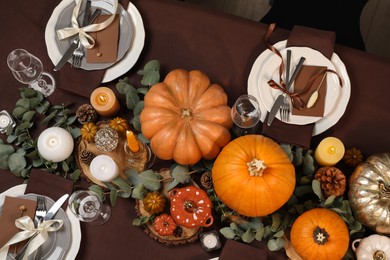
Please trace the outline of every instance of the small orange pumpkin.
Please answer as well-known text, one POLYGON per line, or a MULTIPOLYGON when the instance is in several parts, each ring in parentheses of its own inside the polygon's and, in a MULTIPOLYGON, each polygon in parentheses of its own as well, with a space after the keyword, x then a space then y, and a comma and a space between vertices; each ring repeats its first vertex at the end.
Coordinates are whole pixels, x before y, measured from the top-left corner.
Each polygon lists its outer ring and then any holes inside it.
POLYGON ((98 130, 98 128, 96 124, 92 122, 91 122, 84 124, 80 130, 82 139, 88 142, 89 142, 93 141, 96 134, 98 130))
POLYGON ((291 196, 295 187, 295 169, 283 149, 275 142, 271 139, 261 135, 248 135, 237 138, 224 147, 214 163, 212 171, 212 178, 215 191, 220 199, 230 208, 242 215, 251 217, 264 216, 274 212, 286 203, 291 196))
POLYGON ((140 117, 142 133, 146 138, 150 139, 151 148, 158 158, 165 160, 174 159, 178 164, 189 165, 197 163, 202 157, 206 159, 214 159, 225 145, 232 139, 229 130, 232 125, 232 121, 230 113, 231 108, 227 105, 228 99, 226 93, 220 85, 216 84, 211 84, 207 75, 200 71, 194 70, 189 72, 182 69, 178 69, 170 72, 166 77, 163 82, 155 84, 146 94, 144 100, 144 108, 141 113, 140 117))
POLYGON ((166 202, 166 199, 163 194, 157 191, 152 191, 154 192, 148 192, 146 196, 143 200, 144 207, 146 211, 147 211, 151 214, 156 214, 161 212, 164 210, 166 202))
POLYGON ((158 216, 154 219, 154 226, 153 224, 154 229, 159 235, 164 236, 169 236, 173 235, 175 230, 178 227, 171 216, 165 213, 158 216))
POLYGON ((126 132, 125 131, 129 129, 129 126, 126 120, 127 119, 125 119, 121 117, 115 117, 109 121, 109 127, 117 131, 117 132, 122 134, 126 132))
POLYGON ((337 260, 343 258, 349 247, 349 233, 346 224, 340 216, 332 210, 324 208, 315 208, 305 212, 296 219, 292 226, 290 236, 291 242, 296 252, 304 259, 326 260, 331 259, 337 260))

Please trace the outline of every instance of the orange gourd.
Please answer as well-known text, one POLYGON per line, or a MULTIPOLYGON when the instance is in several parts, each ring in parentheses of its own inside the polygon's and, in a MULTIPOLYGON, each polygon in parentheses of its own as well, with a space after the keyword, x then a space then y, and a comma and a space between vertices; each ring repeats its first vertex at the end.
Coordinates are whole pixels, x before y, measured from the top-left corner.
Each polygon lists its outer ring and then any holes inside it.
POLYGON ((295 169, 283 149, 275 142, 271 139, 261 135, 248 135, 237 138, 224 147, 214 163, 212 171, 212 178, 215 191, 220 200, 230 208, 242 215, 251 217, 264 216, 272 213, 278 209, 286 203, 292 194, 295 187, 295 169))
POLYGON ((189 165, 197 163, 201 158, 210 159, 214 159, 225 145, 232 139, 229 130, 232 125, 232 120, 230 114, 230 107, 227 105, 228 99, 226 94, 221 86, 217 84, 211 84, 207 75, 200 71, 194 70, 189 72, 182 69, 178 69, 170 72, 163 81, 154 85, 146 94, 144 100, 144 108, 141 113, 140 117, 142 134, 150 140, 151 148, 158 158, 165 160, 174 159, 178 164, 189 165))
POLYGON ((119 133, 124 134, 126 130, 130 129, 130 128, 126 120, 127 119, 125 119, 121 117, 115 117, 109 121, 109 127, 110 127, 115 130, 119 133))
POLYGON ((331 259, 337 260, 343 258, 348 249, 349 243, 349 233, 346 224, 340 216, 332 210, 324 208, 315 208, 305 212, 296 219, 292 226, 290 236, 291 242, 296 252, 304 259, 326 260, 331 259))
POLYGON ((88 142, 92 142, 93 141, 96 134, 98 130, 98 128, 96 124, 92 122, 88 122, 90 123, 83 124, 82 128, 80 130, 81 134, 81 138, 86 141, 88 142))

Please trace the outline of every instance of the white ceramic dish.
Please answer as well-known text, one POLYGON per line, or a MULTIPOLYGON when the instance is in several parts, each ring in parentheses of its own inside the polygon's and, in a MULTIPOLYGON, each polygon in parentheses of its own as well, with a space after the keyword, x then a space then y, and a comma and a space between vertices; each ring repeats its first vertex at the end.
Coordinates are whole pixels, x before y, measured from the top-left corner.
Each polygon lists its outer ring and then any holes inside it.
MULTIPOLYGON (((120 23, 118 47, 117 57, 117 61, 121 60, 130 48, 131 39, 134 31, 130 15, 121 5, 118 5, 118 9, 117 13, 120 14, 119 23, 120 23)), ((76 4, 73 0, 71 3, 70 3, 61 10, 58 17, 53 17, 54 20, 56 20, 55 31, 71 26, 70 22, 71 20, 73 10, 76 4)), ((101 9, 103 14, 109 14, 114 13, 113 7, 111 2, 102 1, 98 0, 92 0, 91 3, 91 9, 97 8, 101 9)), ((110 67, 115 63, 87 63, 85 55, 82 60, 80 68, 87 70, 93 70, 104 69, 110 67)), ((74 39, 74 37, 71 37, 61 40, 55 37, 56 44, 58 47, 62 56, 70 46, 74 39)))
MULTIPOLYGON (((134 31, 133 32, 132 38, 129 49, 122 59, 107 69, 101 83, 109 82, 119 77, 131 69, 134 65, 138 59, 142 51, 144 46, 145 36, 145 31, 142 18, 139 12, 135 6, 131 2, 128 6, 127 11, 130 15, 133 26, 134 31)), ((56 35, 55 28, 59 14, 66 6, 73 2, 73 0, 63 0, 54 10, 46 26, 45 35, 45 40, 49 57, 54 65, 58 63, 62 56, 58 46, 56 43, 56 35)))
MULTIPOLYGON (((260 67, 260 71, 258 75, 258 86, 260 97, 260 102, 262 102, 268 111, 270 111, 276 99, 282 92, 269 86, 268 82, 271 78, 277 83, 279 83, 279 70, 281 59, 278 55, 272 54, 263 66, 260 67)), ((310 48, 304 47, 292 47, 281 50, 280 53, 285 61, 288 49, 292 51, 291 64, 291 70, 292 72, 301 57, 306 57, 304 65, 324 66, 328 69, 335 70, 335 68, 331 61, 329 60, 319 52, 310 48)), ((332 110, 336 103, 336 101, 340 91, 340 87, 338 77, 332 73, 327 73, 327 88, 325 100, 324 116, 328 115, 332 110)), ((323 117, 303 116, 290 114, 289 121, 290 124, 302 125, 316 122, 323 117)), ((277 112, 276 116, 280 121, 280 114, 277 112)))
MULTIPOLYGON (((71 232, 70 245, 68 252, 65 253, 65 257, 63 259, 67 260, 71 260, 75 259, 77 254, 79 250, 81 239, 81 235, 80 222, 68 208, 65 213, 68 220, 69 220, 71 232)), ((26 188, 26 184, 22 184, 13 187, 4 192, 0 194, 0 205, 3 206, 5 196, 18 197, 23 196, 26 188)), ((54 253, 43 259, 49 260, 53 260, 58 259, 54 253)))
MULTIPOLYGON (((334 66, 336 71, 341 78, 343 86, 341 89, 335 104, 336 104, 330 112, 325 116, 319 120, 315 122, 313 132, 313 136, 320 134, 328 129, 337 123, 344 113, 349 101, 350 96, 351 92, 351 85, 349 77, 346 68, 344 64, 336 53, 333 53, 331 60, 334 66)), ((248 78, 248 93, 256 97, 260 101, 261 101, 261 97, 259 93, 258 84, 258 74, 262 66, 264 66, 267 62, 267 60, 274 54, 269 50, 265 50, 256 60, 252 68, 248 78)), ((259 102, 260 106, 261 114, 261 121, 264 122, 268 111, 262 102, 259 102)), ((280 51, 286 48, 287 39, 274 44, 274 47, 280 51)))

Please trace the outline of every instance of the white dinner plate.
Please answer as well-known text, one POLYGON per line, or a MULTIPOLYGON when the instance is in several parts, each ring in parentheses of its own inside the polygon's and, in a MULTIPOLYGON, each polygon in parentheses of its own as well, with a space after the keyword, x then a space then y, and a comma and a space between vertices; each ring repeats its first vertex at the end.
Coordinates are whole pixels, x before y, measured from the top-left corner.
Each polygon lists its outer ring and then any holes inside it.
MULTIPOLYGON (((69 239, 68 243, 70 243, 69 248, 67 252, 61 252, 61 250, 53 247, 53 243, 42 246, 42 252, 48 252, 49 254, 41 256, 46 260, 55 260, 60 258, 58 256, 62 255, 65 256, 61 259, 70 260, 75 259, 80 247, 81 237, 80 222, 68 208, 65 212, 61 210, 57 213, 60 219, 69 220, 63 226, 70 228, 71 232, 66 233, 71 236, 65 239, 69 239)), ((16 197, 22 197, 35 198, 36 195, 28 194, 25 195, 26 184, 22 184, 13 187, 4 192, 0 194, 0 207, 3 205, 5 196, 16 197)), ((65 248, 67 241, 64 241, 64 235, 57 237, 59 243, 65 248)), ((47 197, 47 201, 50 203, 46 206, 50 207, 54 202, 54 201, 47 197)))
MULTIPOLYGON (((139 12, 135 6, 131 3, 129 3, 127 11, 130 15, 134 31, 132 37, 129 50, 126 53, 122 59, 110 67, 106 69, 102 82, 103 83, 111 81, 119 77, 124 74, 132 68, 138 59, 142 51, 144 46, 145 36, 145 31, 142 18, 139 12)), ((72 0, 63 0, 54 10, 46 26, 45 33, 45 40, 49 57, 54 65, 58 63, 62 56, 59 47, 56 43, 56 35, 55 28, 59 15, 64 8, 68 5, 74 1, 72 0)))
MULTIPOLYGON (((342 88, 340 88, 335 104, 328 114, 320 119, 314 123, 313 136, 320 134, 328 129, 337 123, 344 113, 350 98, 351 90, 351 86, 349 77, 346 68, 344 64, 336 53, 332 54, 331 61, 336 71, 340 77, 342 81, 342 88)), ((259 101, 260 108, 261 112, 261 121, 264 122, 268 111, 262 100, 259 90, 259 72, 261 72, 262 68, 274 54, 269 50, 267 49, 259 55, 259 57, 255 60, 248 78, 248 93, 256 97, 259 101)), ((280 51, 286 48, 287 39, 274 44, 274 47, 280 51)))
MULTIPOLYGON (((131 39, 134 31, 130 15, 119 3, 118 6, 118 11, 113 10, 113 6, 111 2, 96 0, 91 1, 92 13, 95 7, 101 9, 103 14, 111 14, 115 12, 120 14, 119 23, 119 36, 117 57, 117 61, 121 60, 130 48, 131 39)), ((54 29, 56 31, 64 28, 71 27, 71 19, 73 10, 76 5, 77 4, 73 1, 70 3, 61 10, 59 16, 53 18, 57 21, 54 29)), ((87 59, 85 55, 82 60, 80 68, 87 70, 93 70, 104 69, 110 67, 115 63, 87 63, 87 59)), ((75 37, 71 37, 61 40, 57 37, 55 37, 56 44, 58 47, 62 56, 73 42, 74 38, 75 37)), ((71 63, 70 61, 67 62, 71 63)))
MULTIPOLYGON (((258 79, 258 85, 260 97, 261 97, 260 102, 262 102, 268 111, 270 111, 276 99, 282 92, 269 86, 268 81, 272 78, 276 83, 280 83, 279 70, 281 59, 278 55, 274 54, 266 61, 266 64, 260 68, 258 79)), ((298 64, 300 57, 306 57, 304 65, 323 66, 328 69, 335 70, 335 68, 331 61, 318 51, 305 47, 290 47, 279 51, 285 61, 288 49, 292 51, 291 62, 291 69, 295 68, 295 65, 298 64)), ((328 115, 332 110, 335 105, 340 89, 339 81, 337 75, 328 72, 327 77, 327 87, 325 99, 324 116, 328 115)), ((289 120, 287 123, 299 125, 303 125, 313 123, 321 119, 322 117, 295 115, 290 113, 289 120)), ((276 117, 280 120, 280 113, 276 113, 276 117)), ((294 87, 294 82, 292 87, 294 87)))

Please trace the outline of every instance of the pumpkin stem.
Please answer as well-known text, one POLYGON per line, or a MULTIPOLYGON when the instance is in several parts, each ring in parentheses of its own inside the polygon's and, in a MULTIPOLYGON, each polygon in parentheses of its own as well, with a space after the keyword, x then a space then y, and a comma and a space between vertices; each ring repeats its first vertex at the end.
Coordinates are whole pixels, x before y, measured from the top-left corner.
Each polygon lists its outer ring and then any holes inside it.
POLYGON ((251 162, 247 162, 248 170, 250 174, 250 176, 256 176, 256 177, 260 176, 260 177, 262 176, 264 171, 266 168, 266 166, 263 160, 260 160, 256 158, 254 158, 251 162))
POLYGON ((328 242, 329 235, 324 228, 321 228, 317 226, 315 230, 313 232, 313 238, 316 244, 317 243, 319 245, 323 245, 327 242, 328 242))
POLYGON ((382 251, 380 250, 376 250, 373 255, 373 260, 386 260, 386 254, 382 251))
POLYGON ((385 184, 381 179, 378 183, 379 190, 381 194, 382 195, 387 198, 390 198, 390 191, 386 184, 385 184))
POLYGON ((181 118, 185 119, 186 118, 190 120, 192 119, 192 109, 188 108, 181 108, 181 118))

